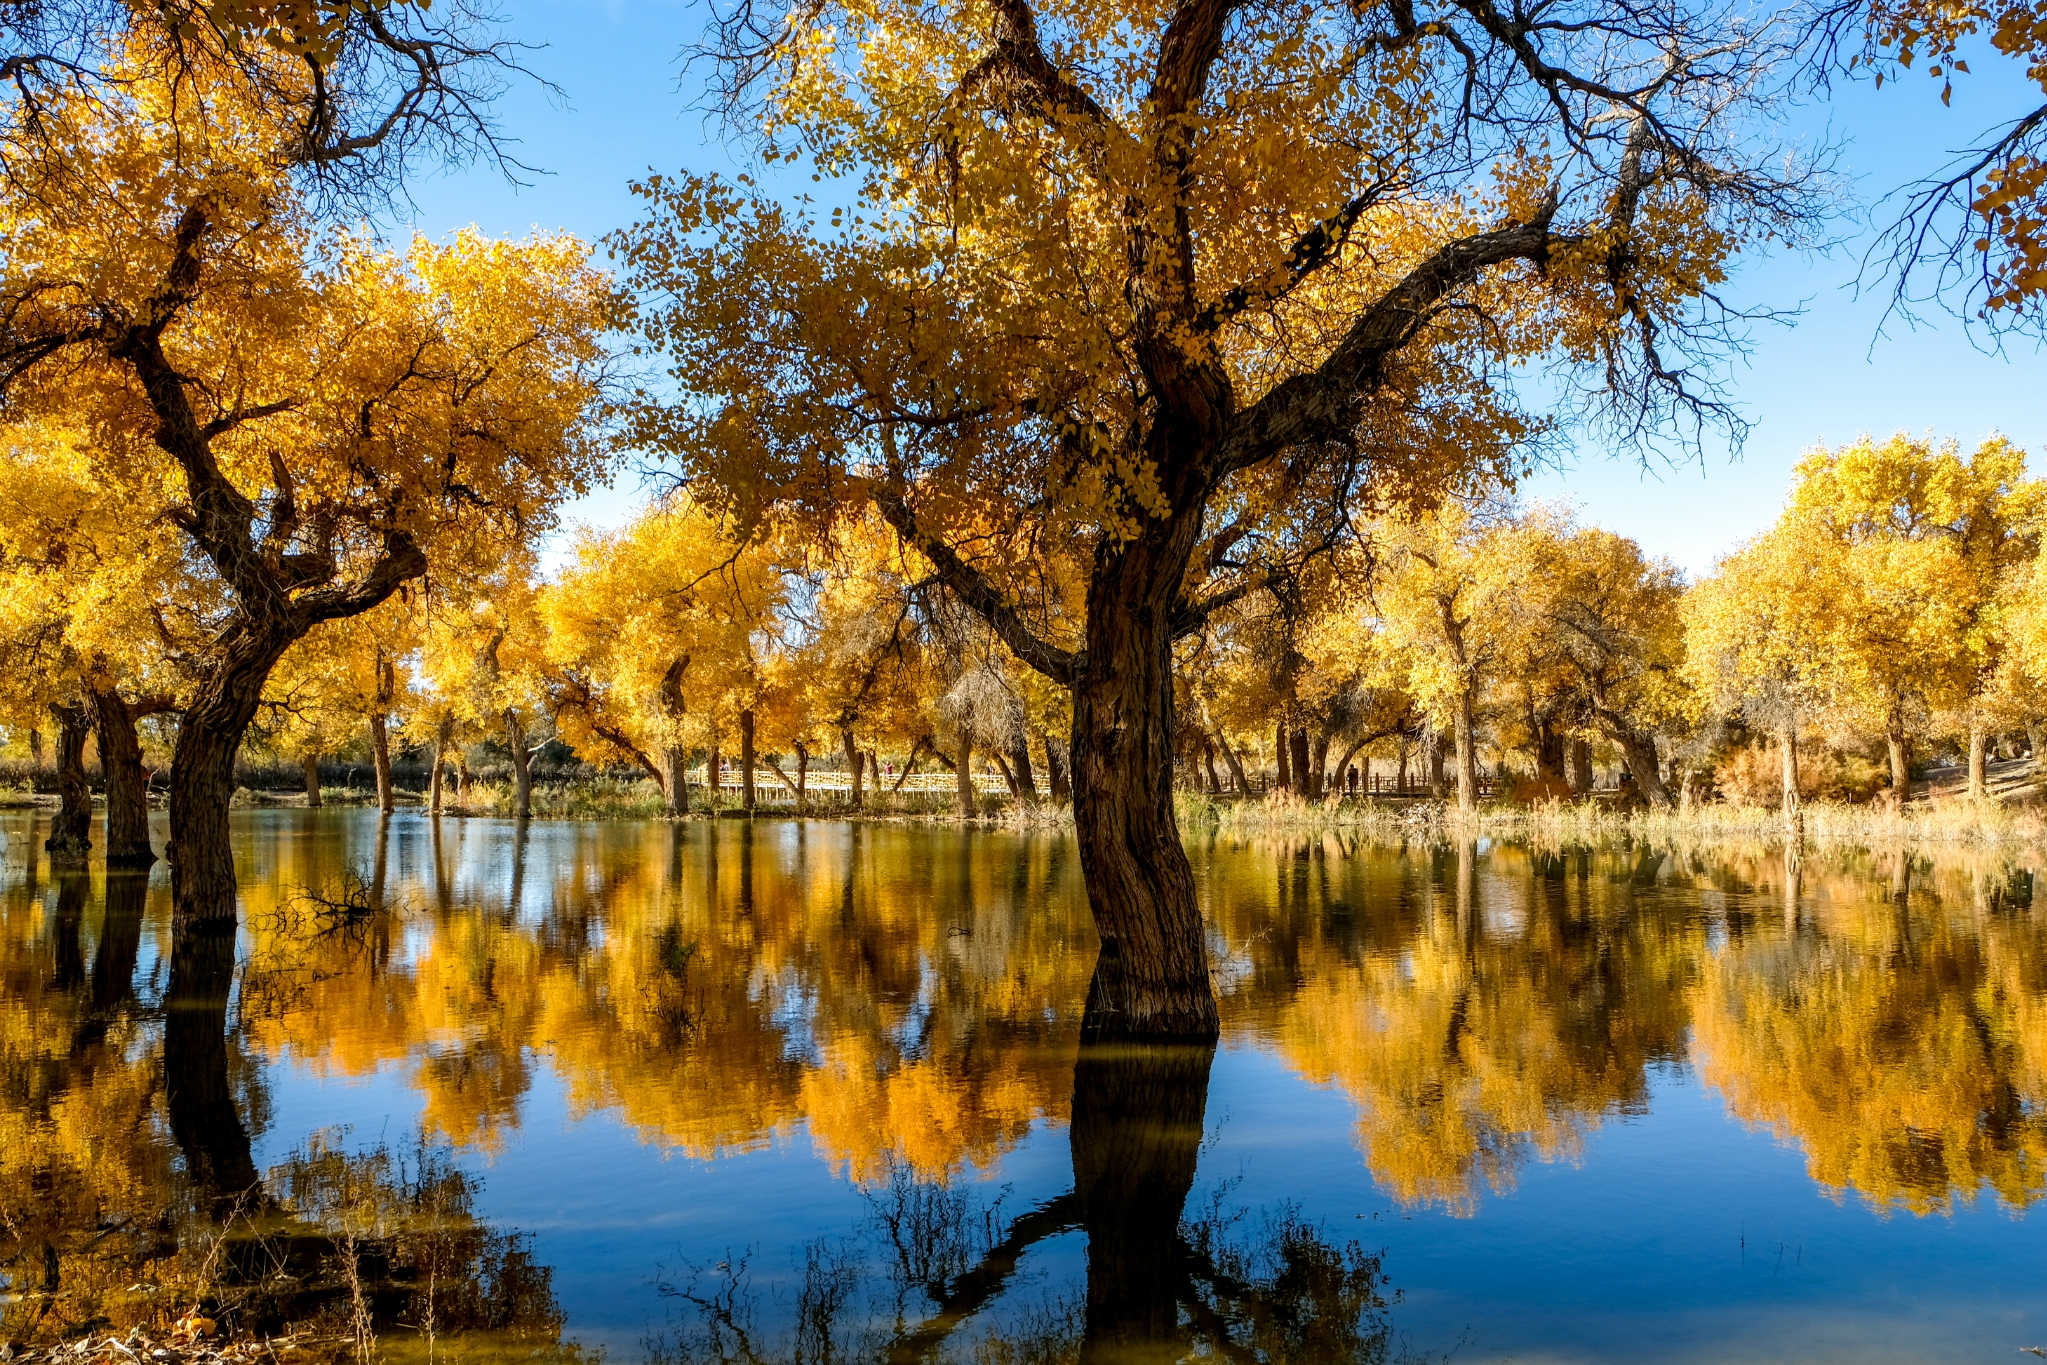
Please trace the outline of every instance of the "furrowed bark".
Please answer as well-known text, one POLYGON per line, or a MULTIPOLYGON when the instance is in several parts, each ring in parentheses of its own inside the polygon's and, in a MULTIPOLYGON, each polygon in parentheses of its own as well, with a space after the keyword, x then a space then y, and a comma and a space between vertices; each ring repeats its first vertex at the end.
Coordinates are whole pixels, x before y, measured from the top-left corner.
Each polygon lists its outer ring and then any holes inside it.
POLYGON ((1009 758, 1018 790, 1018 796, 1023 805, 1034 809, 1038 803, 1035 774, 1032 766, 1027 735, 1020 728, 1011 741, 1009 758))
POLYGON ((85 705, 75 702, 53 704, 48 710, 57 724, 57 776, 60 804, 44 847, 58 860, 82 859, 90 848, 91 792, 84 764, 84 747, 91 730, 91 717, 85 705))
POLYGON ((1314 776, 1311 764, 1309 737, 1305 729, 1293 728, 1288 735, 1291 788, 1299 795, 1308 800, 1315 799, 1314 776))
MULTIPOLYGON (((663 792, 665 812, 672 817, 687 814, 689 810, 688 781, 688 751, 678 743, 663 747, 658 777, 663 792)), ((714 763, 717 756, 714 749, 712 756, 714 763)), ((715 773, 709 779, 715 781, 715 773)))
POLYGON ((107 864, 111 867, 146 867, 156 860, 149 838, 146 784, 136 719, 161 704, 133 708, 111 687, 94 687, 91 692, 106 795, 105 831, 107 864))
POLYGON ((387 713, 379 710, 371 715, 370 724, 373 760, 378 808, 384 814, 390 814, 395 809, 395 792, 392 776, 387 713))
POLYGON ((1466 686, 1457 695, 1453 722, 1458 803, 1460 810, 1466 813, 1475 811, 1478 794, 1474 716, 1474 701, 1471 687, 1466 686))
POLYGON ((234 788, 233 765, 247 727, 255 715, 268 674, 295 636, 279 629, 263 633, 243 628, 230 636, 221 659, 184 712, 174 749, 169 799, 171 835, 166 854, 172 868, 174 910, 180 921, 221 919, 232 922, 236 913, 236 883, 229 834, 229 808, 234 788))
POLYGON ((1084 1038, 1098 1042, 1121 1038, 1213 1040, 1220 1030, 1192 871, 1175 822, 1172 791, 1173 747, 1172 613, 1202 519, 1198 507, 1149 523, 1143 534, 1117 547, 1099 547, 1088 593, 1085 664, 1074 684, 1073 749, 1076 830, 1090 903, 1102 944, 1085 1011, 1084 1038))

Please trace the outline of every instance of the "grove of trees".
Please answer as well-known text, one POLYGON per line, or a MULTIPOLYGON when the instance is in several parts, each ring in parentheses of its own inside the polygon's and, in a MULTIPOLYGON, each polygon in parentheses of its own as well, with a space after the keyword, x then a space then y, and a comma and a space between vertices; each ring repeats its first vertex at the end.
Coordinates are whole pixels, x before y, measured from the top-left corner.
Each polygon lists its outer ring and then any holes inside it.
MULTIPOLYGON (((146 864, 149 745, 168 750, 169 859, 180 932, 220 934, 237 916, 228 809, 251 736, 317 779, 320 755, 365 744, 391 809, 393 746, 431 754, 430 806, 466 803, 478 743, 505 754, 521 814, 545 743, 647 774, 672 814, 690 809, 690 771, 734 760, 749 808, 765 769, 805 808, 819 762, 841 774, 848 805, 921 763, 951 769, 964 811, 991 765, 1020 802, 1069 801, 1100 949, 1083 1035, 1214 1038, 1218 1019, 1174 787, 1277 787, 1326 800, 1375 759, 1471 808, 1509 767, 1529 792, 1582 795, 1603 769, 1652 806, 1702 799, 1772 737, 1784 804, 1863 783, 1856 746, 1879 739, 1896 798, 1926 743, 1958 736, 1980 795, 1987 753, 2036 720, 2038 504, 2016 449, 1867 441, 1808 457, 1781 522, 1696 585, 1628 541, 1508 497, 1516 473, 1572 430, 1629 450, 1691 444, 1740 417, 1714 375, 1751 320, 1722 290, 1738 258, 1820 240, 1838 193, 1825 165, 1779 139, 1781 105, 1814 82, 1927 66, 1945 82, 1984 38, 2047 89, 2036 6, 1852 3, 1765 16, 1713 5, 1181 2, 1168 7, 752 4, 709 16, 712 88, 764 167, 798 162, 835 185, 829 202, 776 196, 758 177, 648 176, 641 217, 595 248, 562 235, 390 243, 364 225, 421 164, 508 159, 490 104, 522 53, 469 9, 373 0, 287 7, 34 0, 0 17, 0 435, 0 701, 9 735, 55 755, 63 805, 49 847, 75 859, 92 840, 87 748, 105 773, 107 855, 146 864), (564 504, 634 459, 653 460, 673 485, 629 527, 583 539, 562 571, 539 568, 564 504)), ((1934 294, 2006 328, 2039 320, 2043 108, 1910 200, 1892 235, 1901 298, 1934 267, 1934 294)))

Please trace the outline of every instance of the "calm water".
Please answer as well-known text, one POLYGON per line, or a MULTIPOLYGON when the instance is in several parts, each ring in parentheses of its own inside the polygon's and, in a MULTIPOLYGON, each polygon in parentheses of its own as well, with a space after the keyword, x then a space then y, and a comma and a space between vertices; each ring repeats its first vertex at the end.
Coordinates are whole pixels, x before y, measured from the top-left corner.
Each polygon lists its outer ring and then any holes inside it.
POLYGON ((385 1354, 677 1361, 1278 1359, 1986 1361, 2047 1341, 2047 910, 2030 872, 2001 858, 1719 851, 1196 841, 1225 1029, 1216 1055, 1138 1052, 1076 1063, 1078 1018, 1094 952, 1074 848, 1063 837, 830 824, 537 824, 289 811, 238 815, 246 912, 228 988, 173 960, 166 875, 54 874, 26 813, 0 823, 0 1274, 8 1283, 0 1339, 95 1320, 124 1326, 202 1279, 215 1310, 257 1328, 310 1317, 348 1331, 358 1295, 385 1354))

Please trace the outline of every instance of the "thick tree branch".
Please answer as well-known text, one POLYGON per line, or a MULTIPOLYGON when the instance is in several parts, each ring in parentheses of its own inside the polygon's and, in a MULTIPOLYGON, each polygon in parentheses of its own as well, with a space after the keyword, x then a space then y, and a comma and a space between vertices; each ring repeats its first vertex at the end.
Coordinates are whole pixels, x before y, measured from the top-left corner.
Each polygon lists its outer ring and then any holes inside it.
POLYGON ((1026 664, 1060 684, 1072 686, 1084 666, 1084 655, 1064 650, 1037 637, 1024 622, 1018 610, 983 572, 964 561, 948 544, 923 532, 906 500, 898 491, 877 480, 870 484, 869 497, 886 522, 930 561, 944 585, 991 626, 1009 649, 1026 664))
POLYGON ((1554 194, 1532 223, 1514 224, 1447 243, 1426 259, 1361 315, 1324 363, 1314 371, 1282 382, 1230 423, 1215 460, 1218 477, 1252 466, 1307 442, 1339 439, 1352 429, 1358 405, 1384 382, 1389 361, 1408 345, 1446 299, 1476 281, 1487 268, 1517 259, 1542 263, 1557 240, 1549 228, 1556 206, 1554 194))

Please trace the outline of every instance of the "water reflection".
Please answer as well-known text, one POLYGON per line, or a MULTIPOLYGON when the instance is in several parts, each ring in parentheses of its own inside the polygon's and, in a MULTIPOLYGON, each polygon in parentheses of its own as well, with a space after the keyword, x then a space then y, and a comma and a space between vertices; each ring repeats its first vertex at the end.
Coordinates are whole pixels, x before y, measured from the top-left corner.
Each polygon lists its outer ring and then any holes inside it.
MULTIPOLYGON (((1380 1359, 1390 1338, 1380 1261, 1306 1212, 1228 1207, 1225 1172, 1200 1193, 1203 1148, 1230 1120, 1210 1112, 1211 1051, 1081 1049, 1093 937, 1067 840, 930 829, 796 824, 538 825, 366 818, 335 812, 265 815, 242 826, 243 934, 171 933, 163 876, 52 867, 15 819, 0 898, 0 1265, 10 1287, 0 1338, 54 1335, 83 1321, 138 1322, 200 1278, 249 1325, 316 1318, 417 1343, 421 1322, 567 1351, 544 1248, 476 1213, 477 1173, 517 1142, 538 1089, 560 1090, 574 1119, 604 1118, 659 1151, 710 1163, 772 1148, 809 1153, 873 1209, 860 1233, 810 1244, 792 1295, 753 1290, 744 1253, 666 1271, 669 1316, 648 1343, 664 1359, 1176 1359, 1190 1351, 1262 1359, 1380 1359), (385 1135, 272 1130, 274 1077, 398 1081, 417 1098, 418 1131, 393 1148, 385 1135), (1065 1132, 1071 1187, 1018 1209, 986 1181, 1034 1134, 1065 1132), (1048 1295, 1030 1265, 1084 1247, 1084 1274, 1048 1295)), ((1455 845, 1367 847, 1333 837, 1282 843, 1206 841, 1193 849, 1223 1002, 1224 1042, 1345 1097, 1358 1163, 1396 1207, 1478 1217, 1535 1163, 1580 1160, 1600 1126, 1646 1113, 1659 1074, 1698 1074, 1732 1117, 1797 1146, 1819 1191, 1888 1213, 1953 1215, 1977 1201, 2022 1211, 2047 1187, 2047 952, 2031 869, 1998 856, 1455 845)))

